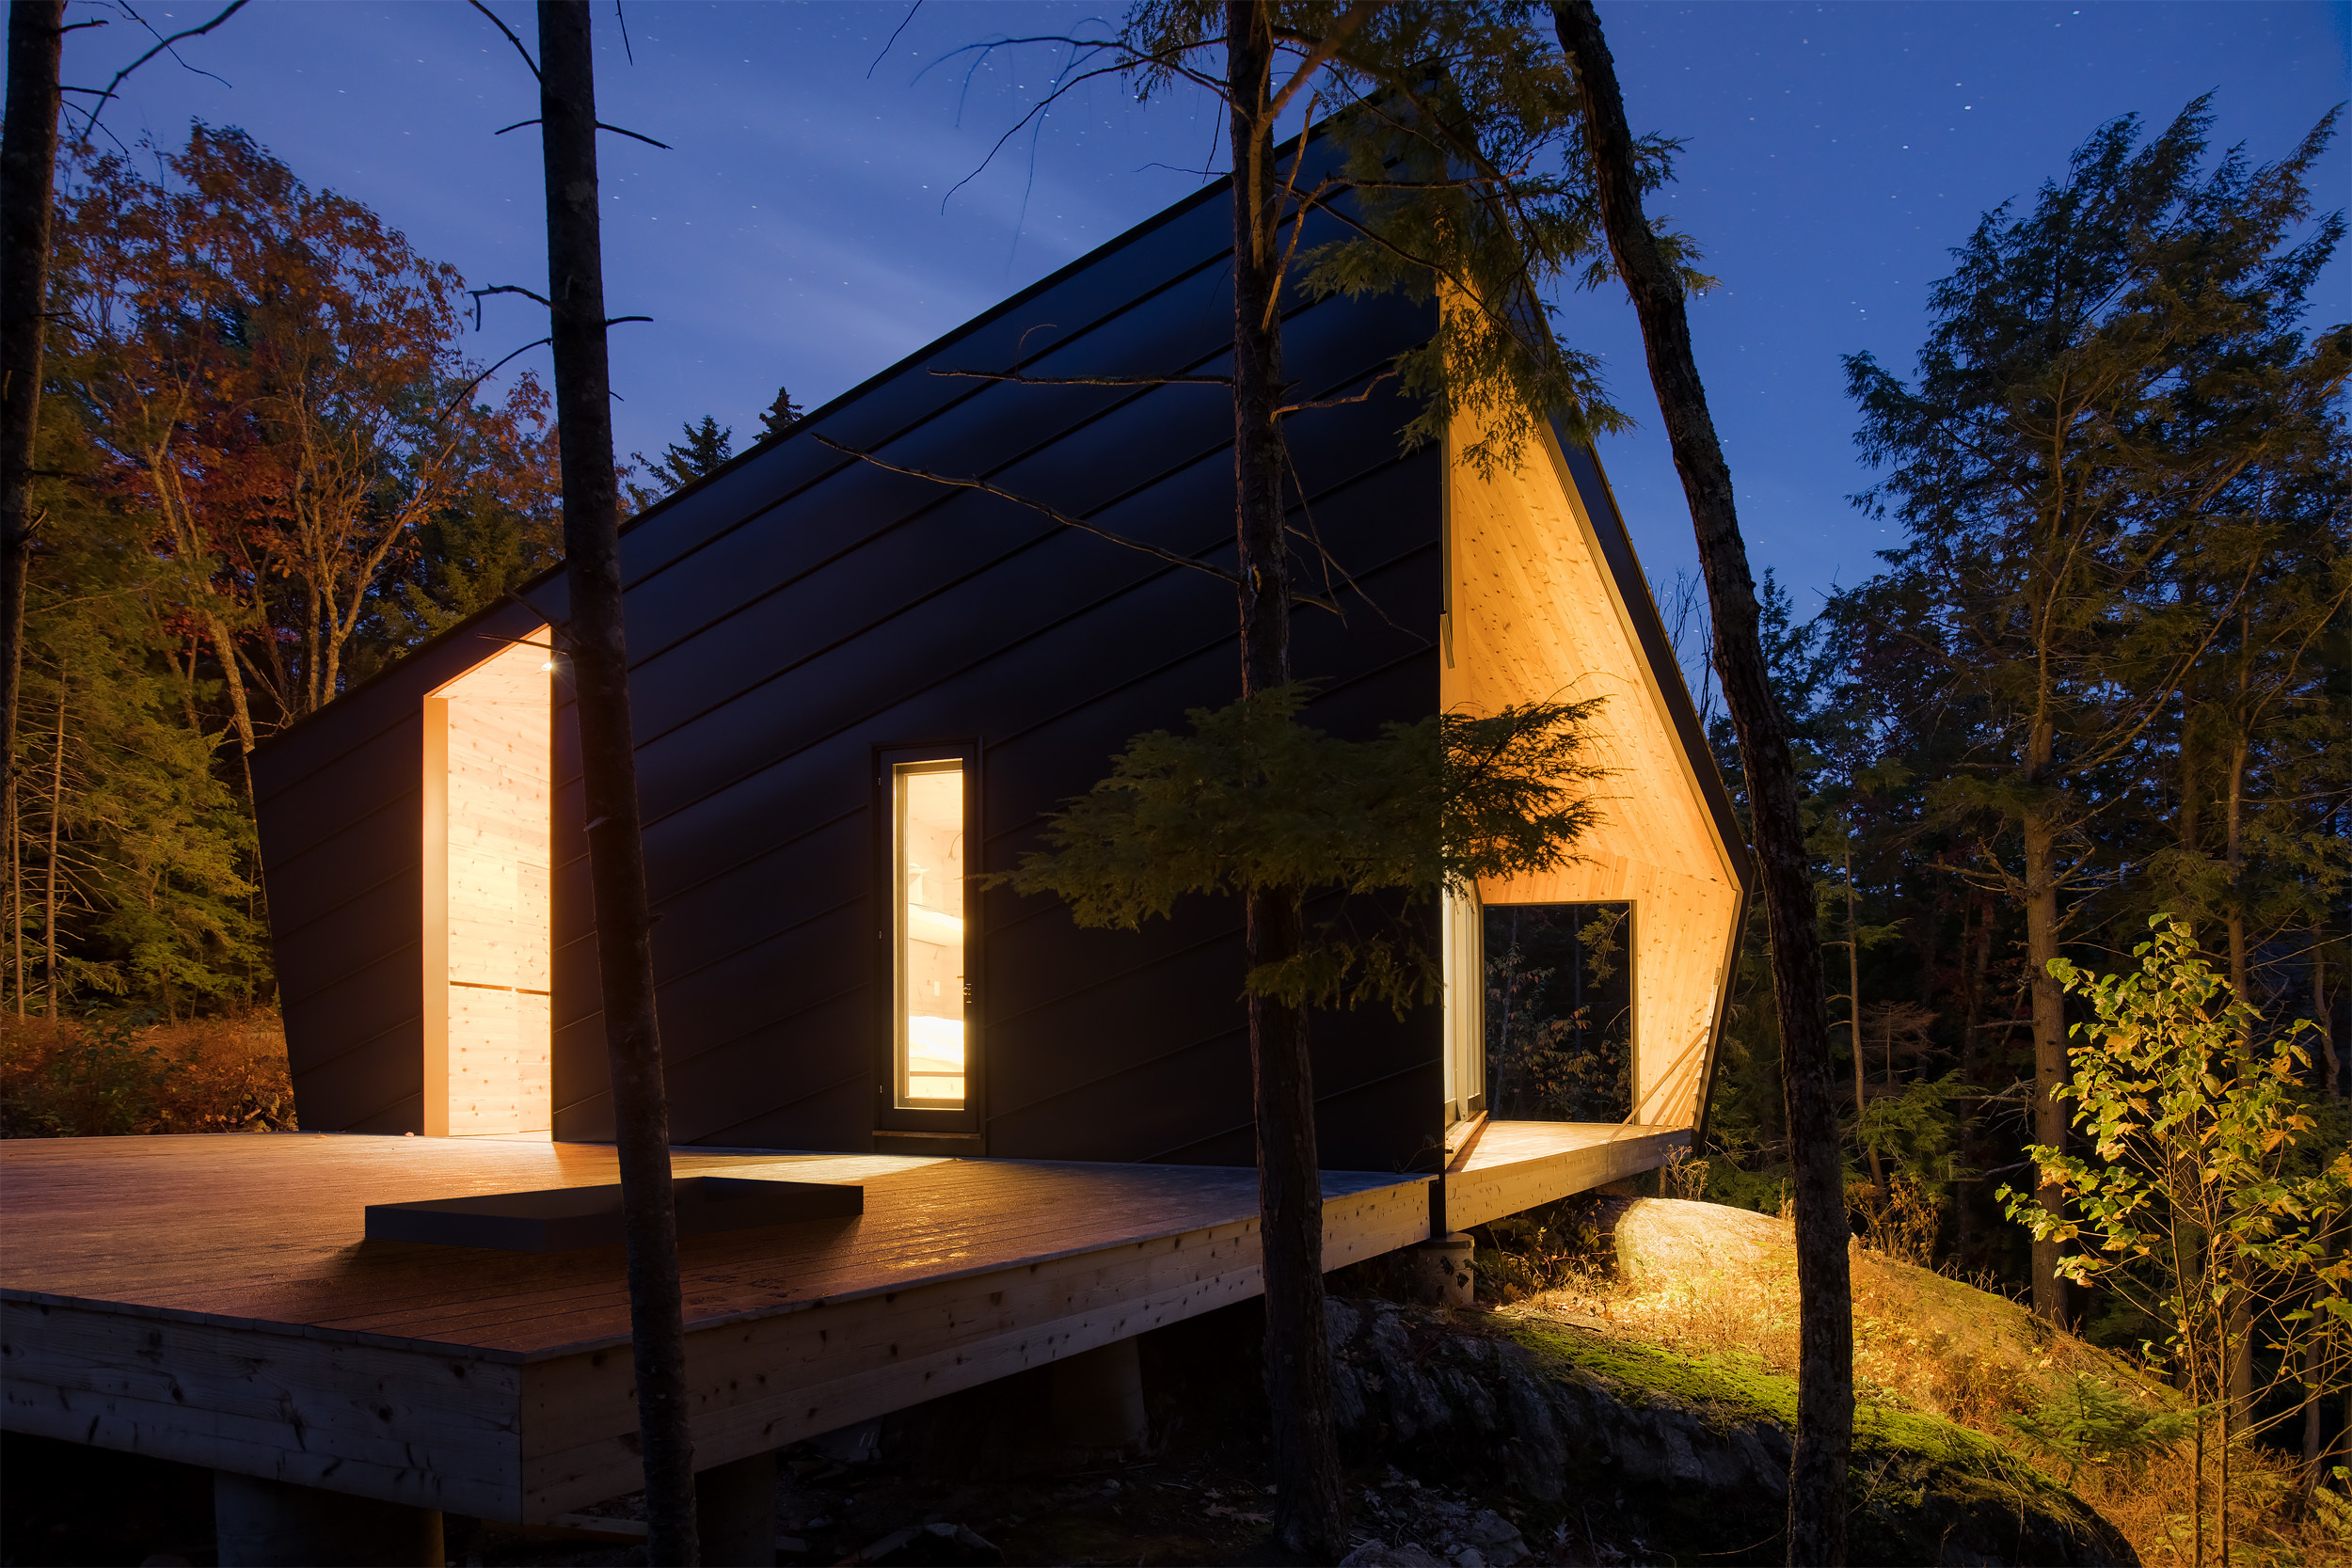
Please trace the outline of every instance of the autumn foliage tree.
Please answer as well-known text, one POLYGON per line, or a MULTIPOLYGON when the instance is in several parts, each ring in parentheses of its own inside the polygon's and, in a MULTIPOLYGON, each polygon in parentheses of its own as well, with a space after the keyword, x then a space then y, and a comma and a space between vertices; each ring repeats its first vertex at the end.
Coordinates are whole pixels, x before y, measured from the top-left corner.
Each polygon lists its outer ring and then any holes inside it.
POLYGON ((59 386, 80 407, 115 483, 153 519, 155 547, 176 564, 181 607, 222 681, 237 743, 247 752, 263 732, 325 706, 346 684, 345 659, 391 569, 406 562, 425 524, 468 508, 483 488, 531 489, 550 457, 536 427, 546 400, 530 375, 516 375, 499 407, 475 403, 475 374, 460 356, 464 291, 455 269, 424 260, 360 203, 309 187, 243 132, 199 125, 154 179, 120 154, 94 158, 63 204, 58 224, 59 386))

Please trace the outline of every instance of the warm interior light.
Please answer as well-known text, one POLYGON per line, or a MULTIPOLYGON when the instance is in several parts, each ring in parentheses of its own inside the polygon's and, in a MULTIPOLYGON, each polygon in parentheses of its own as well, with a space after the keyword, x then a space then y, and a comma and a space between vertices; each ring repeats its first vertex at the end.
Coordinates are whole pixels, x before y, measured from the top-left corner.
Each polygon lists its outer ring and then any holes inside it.
POLYGON ((540 671, 544 673, 552 672, 555 668, 555 662, 550 659, 543 662, 539 665, 540 671))
POLYGON ((960 760, 897 764, 893 777, 896 954, 895 971, 896 1101, 899 1108, 961 1109, 965 1100, 965 979, 963 772, 960 760))

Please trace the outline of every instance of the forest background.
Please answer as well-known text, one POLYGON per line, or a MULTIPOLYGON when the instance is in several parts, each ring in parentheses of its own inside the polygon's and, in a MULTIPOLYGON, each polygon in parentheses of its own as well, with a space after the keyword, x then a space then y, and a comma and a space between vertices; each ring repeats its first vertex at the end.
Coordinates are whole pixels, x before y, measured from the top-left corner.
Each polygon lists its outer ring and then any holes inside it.
MULTIPOLYGON (((2053 956, 2112 970, 2158 910, 2184 917, 2271 1029, 2300 1016, 2319 1025, 2305 1091, 2342 1147, 2352 1041, 2352 565, 2343 392, 2352 337, 2304 309, 2342 228, 2310 199, 2328 128, 2270 163, 2214 148, 2202 103, 2169 126, 2109 125, 2043 191, 1963 233, 1917 366, 1899 378, 1865 355, 1848 362, 1860 446, 1883 480, 1863 504, 1895 542, 1874 574, 1805 617, 1776 585, 1768 605, 1781 700, 1799 721, 1842 1051, 1857 1220, 1961 1271, 2025 1282, 2029 1247, 1991 1197, 2024 1170, 2037 1048, 2070 1021, 2040 965, 2053 956)), ((531 374, 484 382, 465 278, 238 131, 199 124, 183 143, 84 151, 61 194, 16 789, 6 803, 6 1131, 12 1134, 288 1125, 293 1110, 272 1064, 272 986, 245 759, 252 747, 553 562, 559 531, 551 424, 531 374)), ((1761 923, 1750 935, 1694 1191, 1772 1211, 1784 1196, 1785 1141, 1761 923)), ((780 389, 756 436, 702 416, 626 477, 641 507, 787 425, 798 410, 780 389)), ((1591 1117, 1613 1090, 1593 1069, 1591 1014, 1532 1072, 1532 1109, 1591 1117)), ((2077 1292, 2092 1338, 2130 1345, 2149 1330, 2114 1295, 2077 1292)), ((1658 585, 1690 669, 1706 667, 1694 582, 1658 585)), ((1577 951, 1605 958, 1613 934, 1597 911, 1577 951)), ((1737 752, 1715 718, 1718 760, 1737 789, 1737 752)))

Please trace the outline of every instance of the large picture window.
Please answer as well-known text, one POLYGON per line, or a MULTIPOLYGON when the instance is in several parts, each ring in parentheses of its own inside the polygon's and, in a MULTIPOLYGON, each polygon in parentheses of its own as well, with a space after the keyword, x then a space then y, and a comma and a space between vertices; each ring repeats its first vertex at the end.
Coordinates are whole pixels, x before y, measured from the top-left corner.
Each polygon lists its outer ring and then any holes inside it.
POLYGON ((966 768, 961 756, 890 764, 893 1015, 892 1091, 894 1109, 959 1112, 967 1107, 967 1006, 969 996, 966 926, 966 768))

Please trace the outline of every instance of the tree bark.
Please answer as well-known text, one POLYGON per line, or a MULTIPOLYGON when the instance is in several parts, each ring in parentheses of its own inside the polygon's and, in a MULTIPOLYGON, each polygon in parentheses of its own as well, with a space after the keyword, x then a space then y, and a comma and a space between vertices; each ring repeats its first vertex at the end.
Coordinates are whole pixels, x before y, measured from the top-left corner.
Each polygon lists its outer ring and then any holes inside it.
POLYGON ((542 0, 538 8, 552 340, 563 491, 568 611, 564 643, 575 677, 601 987, 615 1115, 648 1530, 647 1561, 663 1565, 698 1561, 692 1452, 664 1079, 659 1033, 628 691, 600 246, 591 23, 585 0, 542 0))
POLYGON ((1551 14, 1578 83, 1598 201, 1614 259, 1640 317, 1652 380, 1691 510, 1709 600, 1716 668, 1739 738, 1770 932, 1794 1185, 1800 1305, 1800 1364, 1787 1547, 1791 1563, 1842 1564, 1846 1556, 1847 1471, 1852 1427, 1852 1327, 1841 1144, 1834 1106, 1836 1088, 1826 1024, 1821 958, 1788 722, 1772 689, 1760 636, 1760 609, 1736 514, 1734 491, 1696 369, 1680 282, 1661 253, 1642 212, 1625 106, 1592 0, 1555 0, 1551 14))
MULTIPOLYGON (((2044 814, 2028 811, 2023 825, 2023 863, 2026 884, 2026 942, 2030 1004, 2035 1050, 2033 1134, 2035 1143, 2062 1152, 2066 1145, 2067 1122, 2064 1103, 2053 1096, 2065 1076, 2066 1053, 2063 990, 2047 966, 2058 956, 2056 832, 2044 814)), ((2031 1258, 2033 1311, 2046 1322, 2062 1326, 2066 1320, 2064 1288, 2056 1270, 2061 1243, 2051 1239, 2033 1241, 2031 1258)), ((2045 1177, 2035 1192, 2038 1202, 2054 1216, 2064 1212, 2065 1190, 2045 1177)), ((2048 772, 2048 762, 2045 754, 2038 763, 2029 758, 2028 778, 2039 781, 2048 772)), ((2047 752, 2047 729, 2036 728, 2034 746, 2037 752, 2047 752)))
POLYGON ((58 141, 63 0, 14 0, 9 8, 5 129, 0 131, 0 789, 13 780, 27 576, 34 527, 30 498, 43 368, 55 170, 58 141))
MULTIPOLYGON (((1848 957, 1850 1028, 1857 1119, 1857 1142, 1861 1142, 1861 1118, 1867 1104, 1864 1038, 1860 1018, 1858 907, 1852 878, 1850 831, 1843 854, 1848 928, 1845 945, 1848 957)), ((1875 1147, 1864 1145, 1874 1190, 1883 1203, 1888 1194, 1881 1160, 1875 1147)), ((1889 1080, 1892 1084, 1892 1045, 1889 1039, 1889 1080)))
POLYGON ((54 742, 52 784, 49 803, 44 911, 44 980, 46 1015, 53 1024, 60 1018, 57 974, 57 930, 62 776, 66 730, 66 695, 61 670, 54 742))
MULTIPOLYGON (((1349 1549, 1333 1418, 1322 1268, 1323 1225, 1313 1090, 1305 1010, 1252 994, 1246 1002, 1251 1046, 1264 1285, 1264 1363, 1278 1488, 1275 1528, 1284 1546, 1306 1560, 1335 1561, 1349 1549)), ((1227 6, 1227 81, 1232 165, 1234 316, 1233 379, 1239 635, 1244 696, 1284 685, 1291 679, 1289 593, 1279 408, 1284 388, 1277 303, 1282 270, 1280 188, 1274 176, 1273 124, 1267 109, 1274 40, 1267 7, 1239 0, 1227 6)), ((1296 956, 1301 939, 1302 894, 1296 888, 1267 888, 1246 895, 1245 950, 1251 970, 1296 956)))

